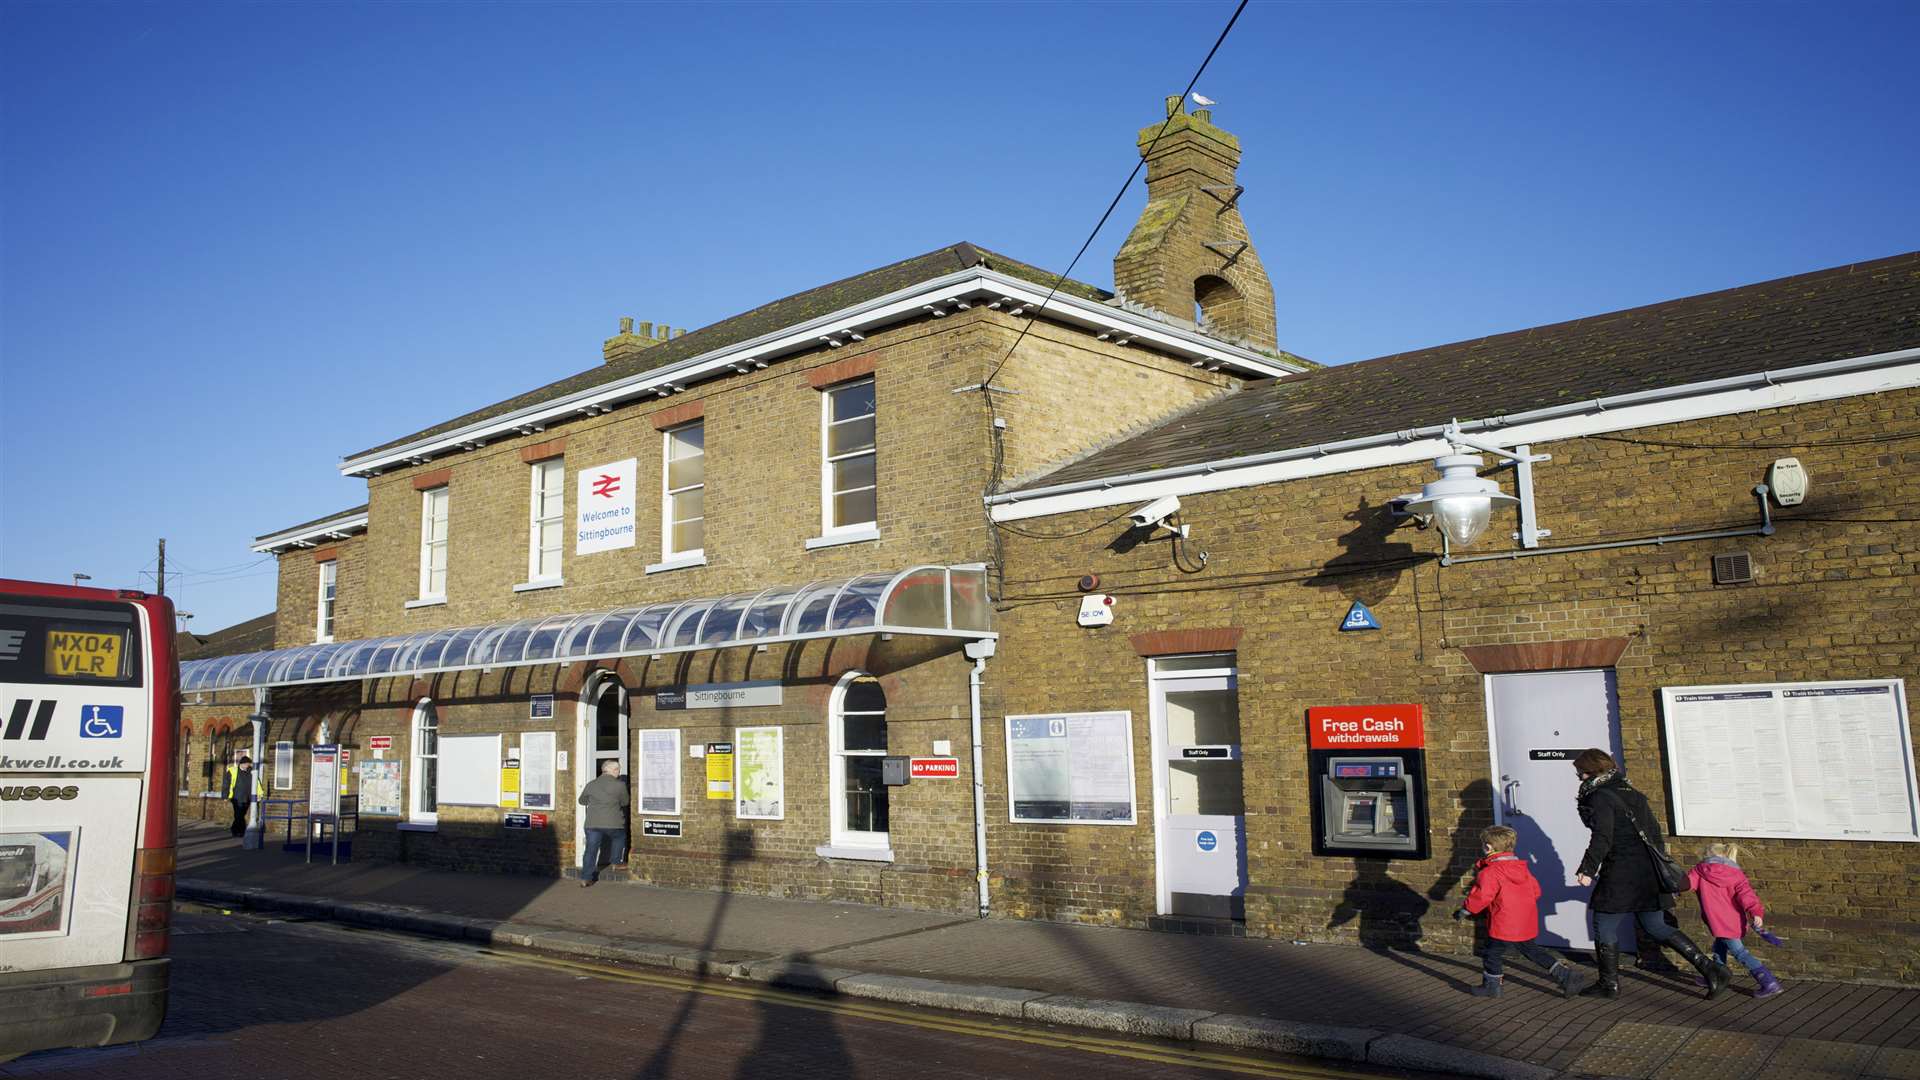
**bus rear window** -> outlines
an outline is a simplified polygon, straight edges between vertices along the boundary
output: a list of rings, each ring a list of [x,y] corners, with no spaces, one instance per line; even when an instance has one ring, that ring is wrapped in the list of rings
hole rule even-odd
[[[141,654],[134,615],[130,607],[109,603],[38,598],[0,601],[0,682],[20,684],[47,684],[136,686],[141,684]]]

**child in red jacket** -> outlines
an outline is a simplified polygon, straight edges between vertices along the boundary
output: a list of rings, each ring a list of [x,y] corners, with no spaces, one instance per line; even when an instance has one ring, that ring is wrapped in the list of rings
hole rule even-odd
[[[1735,843],[1710,843],[1703,852],[1703,859],[1688,872],[1689,886],[1698,896],[1704,919],[1714,939],[1713,953],[1723,964],[1729,953],[1745,966],[1758,985],[1755,998],[1767,998],[1780,992],[1783,988],[1774,974],[1745,948],[1742,939],[1749,924],[1757,930],[1763,926],[1764,908],[1738,862],[1741,848]]]
[[[1539,932],[1538,902],[1541,891],[1526,862],[1516,855],[1517,833],[1511,827],[1495,825],[1482,830],[1481,836],[1485,857],[1476,864],[1474,882],[1464,903],[1453,915],[1456,920],[1489,911],[1488,942],[1483,955],[1483,984],[1471,990],[1475,996],[1494,997],[1501,993],[1504,954],[1513,948],[1549,972],[1565,999],[1574,997],[1589,981],[1566,960],[1534,942]]]

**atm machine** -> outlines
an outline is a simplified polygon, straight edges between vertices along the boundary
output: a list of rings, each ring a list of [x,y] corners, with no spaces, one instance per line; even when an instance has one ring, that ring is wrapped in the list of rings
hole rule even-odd
[[[1309,710],[1309,796],[1313,820],[1313,849],[1316,855],[1425,859],[1431,856],[1425,779],[1423,719],[1419,705],[1340,706]]]

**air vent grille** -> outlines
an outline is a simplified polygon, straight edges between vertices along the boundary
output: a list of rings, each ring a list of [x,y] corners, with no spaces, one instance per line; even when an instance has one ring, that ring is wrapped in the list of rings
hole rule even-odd
[[[1752,565],[1750,555],[1745,551],[1715,555],[1711,563],[1714,584],[1735,584],[1750,583],[1753,579]]]

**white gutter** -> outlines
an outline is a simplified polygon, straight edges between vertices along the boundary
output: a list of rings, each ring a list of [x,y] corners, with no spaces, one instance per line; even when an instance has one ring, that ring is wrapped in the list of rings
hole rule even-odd
[[[274,554],[293,547],[316,547],[321,541],[345,538],[355,532],[364,532],[370,516],[367,511],[360,511],[306,526],[302,526],[257,538],[251,548],[255,553]]]
[[[366,475],[426,460],[500,438],[544,430],[547,425],[606,411],[618,404],[648,395],[663,396],[682,391],[691,383],[737,370],[751,370],[782,354],[857,341],[870,328],[932,313],[943,314],[980,301],[1012,300],[1012,305],[1159,349],[1198,366],[1228,367],[1251,375],[1277,377],[1305,370],[1254,351],[1119,307],[1058,293],[1047,300],[1045,287],[978,266],[950,274],[762,336],[395,447],[342,459],[339,469],[344,476]]]
[[[1605,397],[1525,412],[1458,422],[1461,430],[1489,433],[1501,444],[1537,443],[1920,386],[1920,347]],[[986,498],[995,521],[1012,521],[1174,495],[1182,495],[1431,460],[1446,450],[1444,423],[1333,442],[993,495]]]

